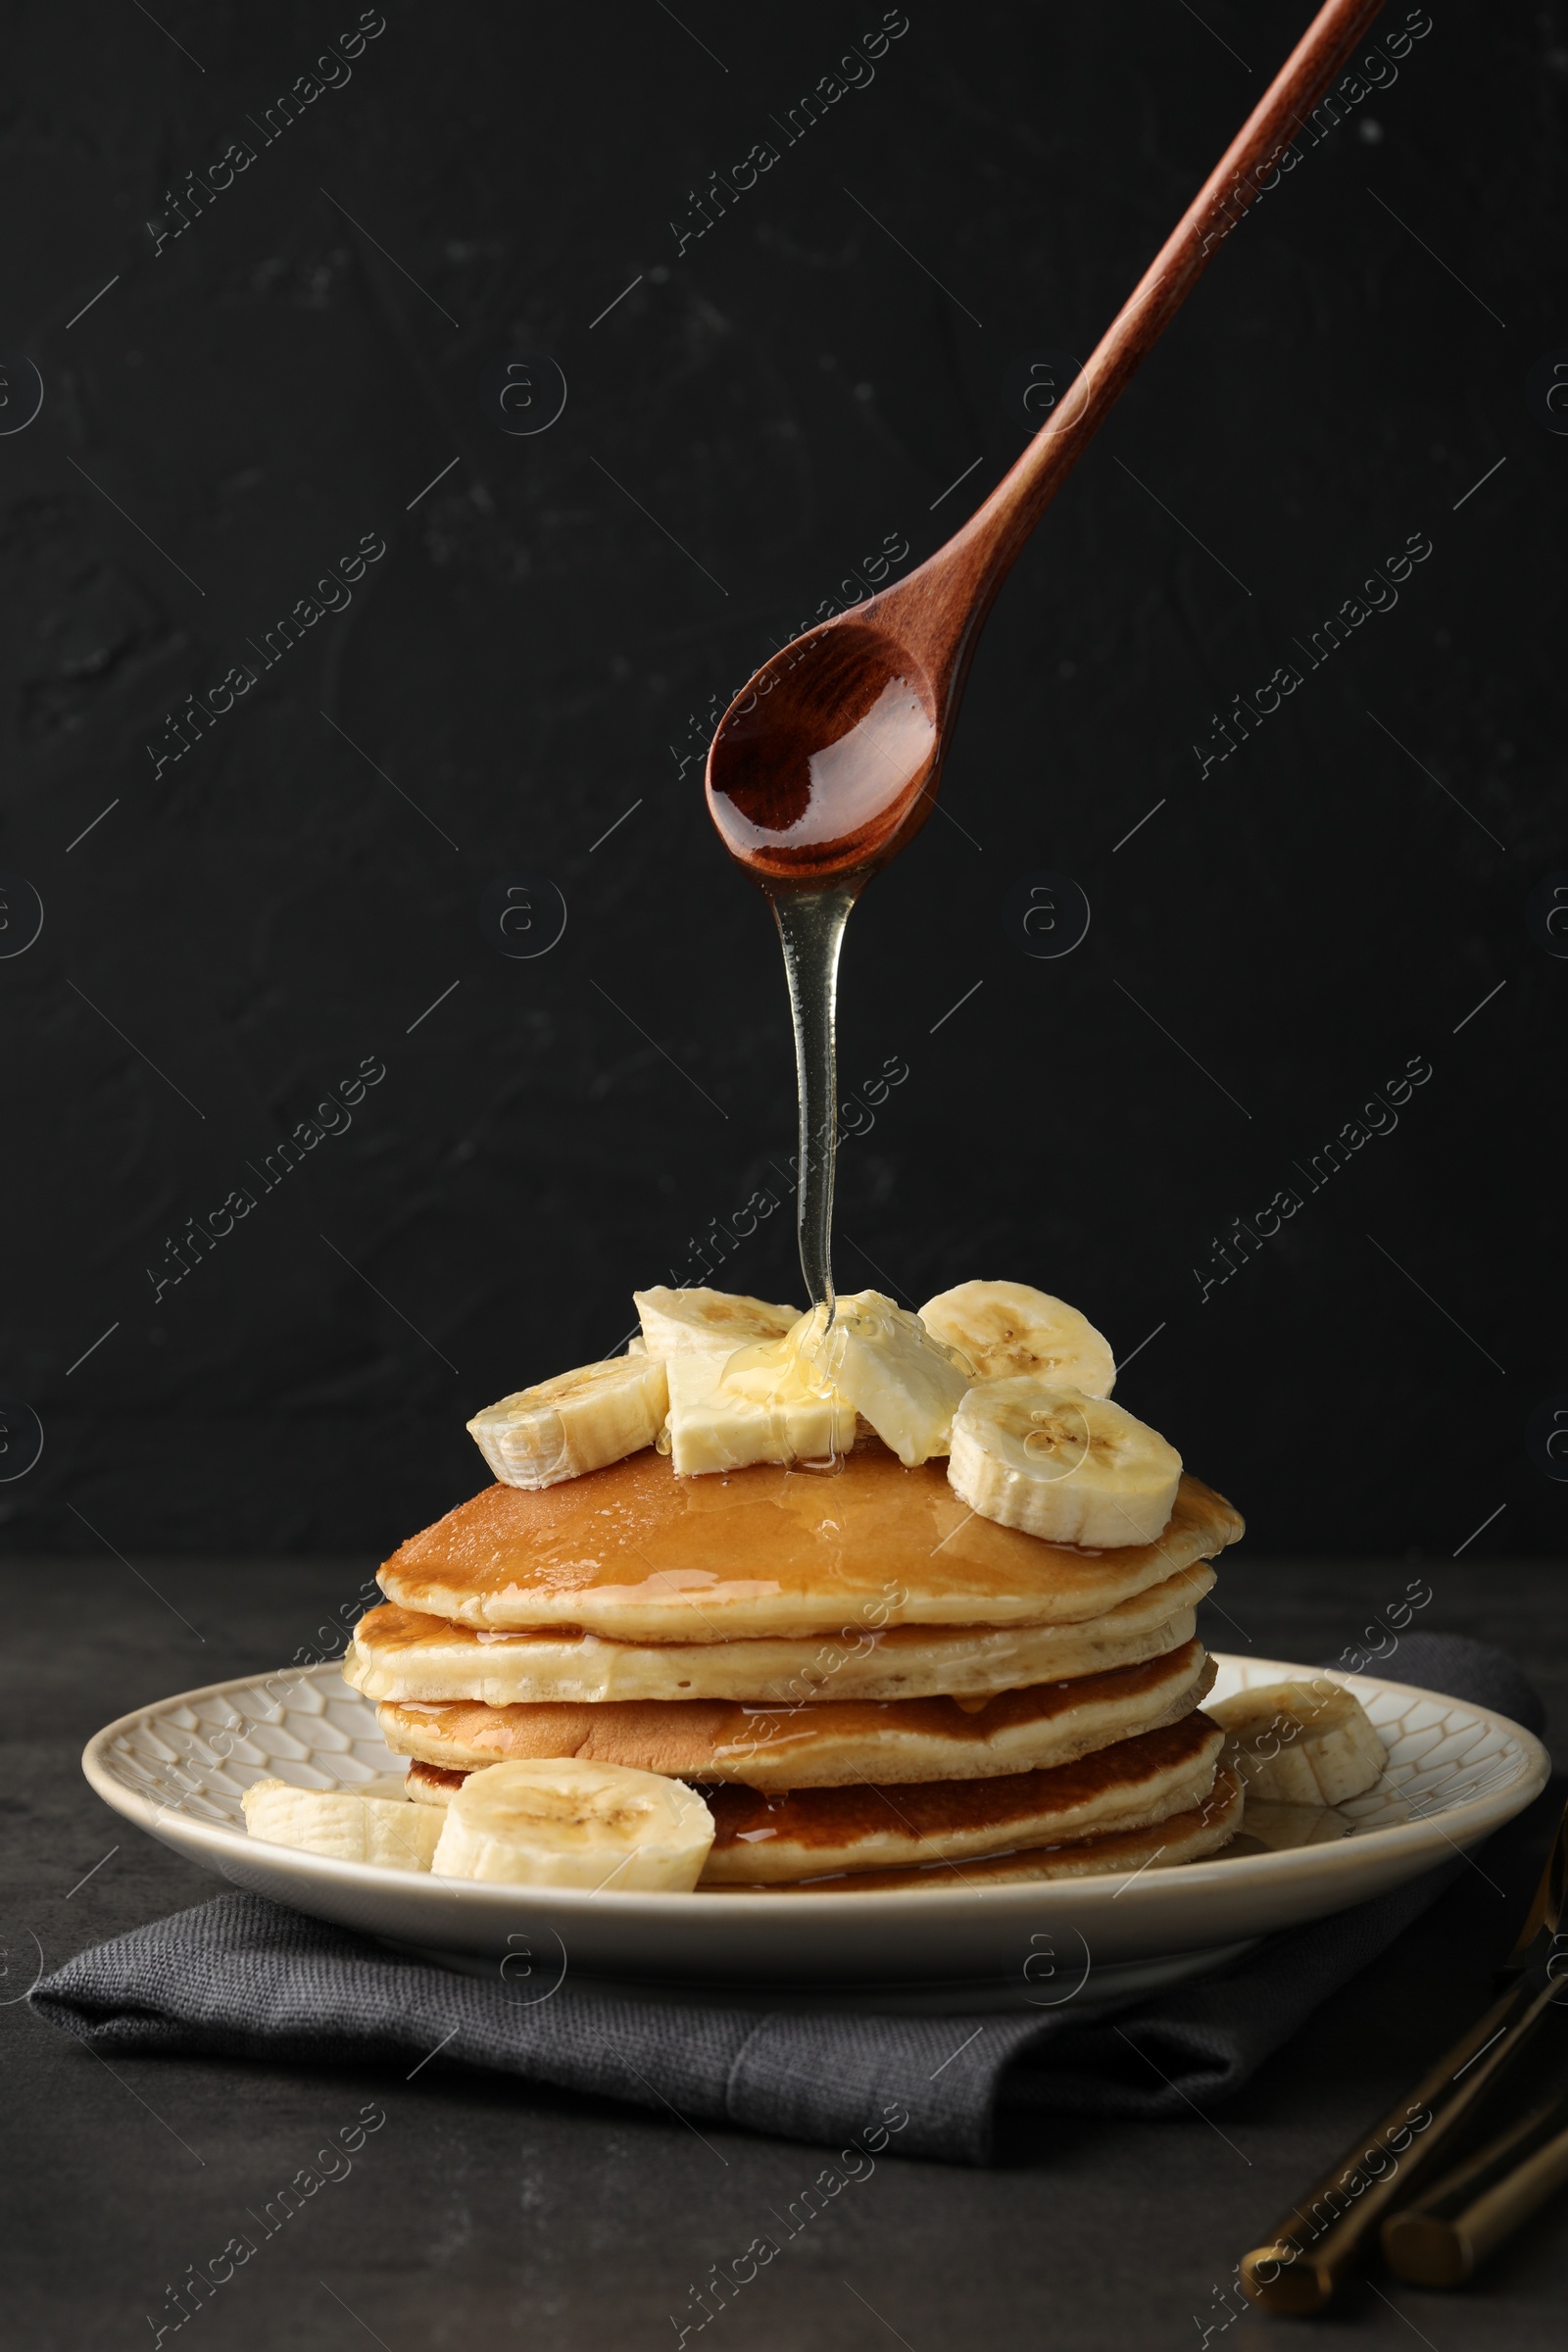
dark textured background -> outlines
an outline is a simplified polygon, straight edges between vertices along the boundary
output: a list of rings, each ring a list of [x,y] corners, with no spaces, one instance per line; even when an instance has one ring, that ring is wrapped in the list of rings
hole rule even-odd
[[[793,1146],[784,979],[764,905],[725,863],[700,801],[701,721],[891,533],[923,558],[1018,453],[1001,380],[1021,352],[1088,349],[1308,14],[1292,5],[910,6],[910,30],[724,220],[678,258],[668,219],[758,140],[881,9],[590,9],[396,8],[352,74],[269,147],[247,128],[357,11],[168,4],[158,12],[13,10],[3,149],[9,236],[0,340],[42,371],[43,413],[0,448],[7,754],[0,866],[42,894],[43,934],[1,969],[8,1142],[3,1389],[42,1417],[43,1458],[0,1494],[22,1548],[381,1550],[481,1483],[463,1419],[496,1395],[618,1344],[635,1285],[690,1270],[689,1240],[739,1206]],[[1263,1553],[1451,1553],[1498,1506],[1478,1553],[1554,1550],[1568,1498],[1527,1457],[1529,1414],[1567,1383],[1560,1293],[1561,1010],[1568,969],[1530,940],[1525,901],[1563,850],[1560,543],[1568,451],[1527,409],[1526,372],[1568,339],[1561,293],[1564,13],[1439,0],[1404,65],[1244,221],[1056,504],[990,620],[937,817],[855,913],[844,961],[841,1072],[847,1094],[895,1054],[910,1073],[842,1158],[840,1277],[923,1296],[973,1273],[1027,1278],[1073,1298],[1128,1352],[1159,1324],[1120,1393],[1244,1505]],[[1200,781],[1192,744],[1414,531],[1434,555],[1249,744]],[[1411,1056],[1434,1071],[1402,1114],[1205,1304],[1193,1270]],[[387,1067],[346,1133],[324,1143],[160,1304],[146,1270],[367,1055]],[[366,532],[388,554],[184,760],[152,773],[166,713],[220,677]],[[1078,878],[1094,921],[1067,959],[1029,959],[1003,928],[1008,889],[1039,868]],[[480,407],[480,372],[519,344],[554,355],[570,396],[549,432],[510,438]],[[553,879],[570,918],[548,956],[509,961],[480,935],[482,893],[512,872]],[[258,160],[156,256],[147,219],[240,134]],[[715,1278],[774,1298],[800,1290],[782,1211]]]

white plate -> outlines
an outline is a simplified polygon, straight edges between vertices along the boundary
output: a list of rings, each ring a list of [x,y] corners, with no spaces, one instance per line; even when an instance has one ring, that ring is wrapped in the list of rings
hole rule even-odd
[[[1342,1836],[1289,1850],[1234,1852],[1188,1865],[1062,1883],[879,1892],[605,1894],[464,1883],[321,1857],[250,1838],[243,1826],[242,1789],[270,1774],[308,1788],[350,1787],[401,1765],[382,1744],[373,1708],[345,1685],[333,1664],[249,1677],[180,1695],[119,1719],[89,1741],[82,1762],[91,1785],[117,1811],[233,1885],[480,1974],[495,1968],[517,2002],[545,2000],[565,1981],[656,1984],[676,1998],[710,1988],[717,1999],[841,2001],[877,2008],[968,2008],[1119,1997],[1228,1958],[1250,1939],[1367,1900],[1464,1851],[1524,1808],[1545,1784],[1550,1764],[1542,1743],[1517,1724],[1466,1702],[1369,1676],[1336,1676],[1362,1700],[1391,1752],[1376,1788],[1337,1810]],[[1214,1696],[1314,1670],[1220,1653]]]

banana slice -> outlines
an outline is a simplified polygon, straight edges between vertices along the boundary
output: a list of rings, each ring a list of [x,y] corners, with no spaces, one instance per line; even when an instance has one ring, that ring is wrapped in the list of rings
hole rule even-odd
[[[759,1463],[788,1464],[801,1460],[822,1460],[849,1452],[857,1434],[856,1409],[830,1388],[823,1392],[803,1364],[790,1339],[763,1342],[726,1356],[698,1348],[670,1355],[666,1362],[672,1466],[677,1475],[690,1476],[733,1470]]]
[[[445,1808],[417,1807],[439,1830],[433,1868],[442,1877],[619,1891],[692,1890],[712,1845],[715,1824],[706,1802],[684,1784],[645,1770],[567,1759],[510,1760],[471,1773]]]
[[[1293,1850],[1319,1843],[1333,1842],[1349,1835],[1351,1826],[1339,1811],[1320,1804],[1280,1803],[1258,1798],[1249,1792],[1246,1807],[1245,1833],[1266,1850],[1278,1851]]]
[[[1224,1760],[1245,1779],[1251,1793],[1265,1802],[1321,1806],[1338,1804],[1374,1787],[1388,1764],[1385,1745],[1358,1699],[1341,1685],[1322,1677],[1309,1682],[1289,1681],[1249,1689],[1205,1707],[1205,1712],[1229,1735]]]
[[[830,1387],[862,1417],[907,1468],[948,1451],[954,1412],[971,1381],[949,1349],[929,1337],[920,1318],[872,1289],[839,1297],[830,1325],[825,1308],[817,1308],[792,1334],[792,1344],[808,1372]]]
[[[242,1803],[249,1834],[258,1838],[339,1859],[412,1871],[429,1871],[439,1833],[439,1822],[431,1835],[429,1807],[412,1802],[402,1778],[384,1774],[355,1789],[322,1790],[300,1788],[273,1777],[254,1783],[243,1792]]]
[[[781,1338],[801,1319],[801,1309],[770,1303],[746,1295],[731,1294],[704,1288],[676,1289],[662,1286],[632,1294],[641,1318],[644,1341],[650,1354],[662,1356],[698,1349],[726,1355],[750,1344]]]
[[[654,1443],[664,1423],[668,1402],[664,1364],[659,1356],[647,1354],[611,1359],[552,1378],[486,1407],[466,1425],[499,1482],[536,1491],[611,1464]]]
[[[1182,1459],[1161,1436],[1107,1399],[1055,1389],[1036,1379],[1022,1377],[982,1383],[967,1390],[954,1416],[948,1476],[953,1489],[980,1515],[1050,1541],[1100,1549],[1153,1543],[1167,1525],[1181,1477]]]
[[[963,1283],[931,1298],[919,1311],[920,1319],[935,1340],[959,1351],[970,1361],[977,1381],[1031,1376],[1051,1387],[1099,1397],[1109,1396],[1114,1386],[1115,1362],[1108,1342],[1077,1309],[1047,1294],[1019,1283],[979,1281]]]

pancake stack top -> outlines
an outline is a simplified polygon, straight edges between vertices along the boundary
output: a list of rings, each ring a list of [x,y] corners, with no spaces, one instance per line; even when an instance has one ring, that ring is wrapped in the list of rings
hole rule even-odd
[[[795,1889],[993,1883],[1178,1861],[1217,1848],[1240,1825],[1241,1786],[1218,1767],[1223,1734],[1199,1710],[1214,1671],[1195,1634],[1195,1606],[1215,1581],[1209,1560],[1243,1532],[1232,1506],[1183,1471],[1165,1442],[1109,1401],[1110,1349],[1072,1308],[1023,1286],[974,1282],[908,1315],[872,1292],[840,1301],[835,1321],[711,1292],[639,1294],[644,1342],[630,1353],[505,1399],[469,1424],[501,1480],[404,1544],[379,1573],[387,1601],[361,1621],[344,1671],[377,1708],[386,1744],[410,1759],[409,1792],[440,1805],[474,1772],[511,1759],[573,1759],[663,1775],[701,1789],[717,1824],[701,1886]]]

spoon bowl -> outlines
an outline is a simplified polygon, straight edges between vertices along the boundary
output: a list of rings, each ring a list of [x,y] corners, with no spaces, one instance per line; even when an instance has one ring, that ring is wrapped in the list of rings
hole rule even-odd
[[[710,755],[707,779],[709,808],[729,852],[769,891],[860,884],[910,837],[927,815],[935,787],[941,729],[937,696],[922,660],[863,611],[826,622],[784,649],[757,673],[720,721]]]

